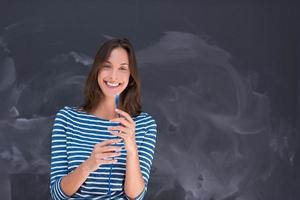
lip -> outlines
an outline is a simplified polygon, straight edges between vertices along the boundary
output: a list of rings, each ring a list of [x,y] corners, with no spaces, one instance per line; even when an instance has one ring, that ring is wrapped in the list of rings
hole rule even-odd
[[[111,86],[109,86],[106,82],[108,81],[103,81],[106,87],[114,90],[119,88],[122,84],[120,82],[119,85],[115,87]]]

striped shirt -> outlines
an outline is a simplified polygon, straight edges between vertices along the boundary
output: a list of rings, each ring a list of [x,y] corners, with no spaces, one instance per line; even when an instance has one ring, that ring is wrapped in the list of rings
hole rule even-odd
[[[89,157],[95,144],[110,139],[117,138],[109,132],[108,127],[118,125],[118,122],[114,122],[94,116],[84,111],[79,110],[75,107],[66,106],[57,112],[54,122],[52,131],[51,154],[50,190],[52,198],[56,200],[67,199],[129,199],[124,192],[124,186],[126,167],[126,151],[123,140],[115,145],[122,146],[121,155],[116,157],[119,162],[112,164],[103,164],[95,171],[90,173],[86,180],[72,197],[67,196],[62,190],[60,184],[63,177],[71,172]],[[144,190],[140,193],[136,199],[144,199],[147,188],[154,152],[156,141],[157,124],[152,116],[145,112],[141,112],[138,116],[131,118],[135,121],[136,129],[136,141],[141,170],[145,185]]]

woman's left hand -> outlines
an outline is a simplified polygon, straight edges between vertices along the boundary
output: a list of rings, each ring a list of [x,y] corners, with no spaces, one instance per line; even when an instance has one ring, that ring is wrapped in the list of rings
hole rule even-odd
[[[117,114],[119,114],[124,117],[114,118],[109,121],[113,122],[117,122],[121,123],[120,125],[116,126],[109,127],[108,130],[110,130],[111,134],[118,137],[122,138],[125,144],[125,147],[127,151],[134,150],[136,149],[135,132],[135,123],[128,113],[119,109],[116,109]]]

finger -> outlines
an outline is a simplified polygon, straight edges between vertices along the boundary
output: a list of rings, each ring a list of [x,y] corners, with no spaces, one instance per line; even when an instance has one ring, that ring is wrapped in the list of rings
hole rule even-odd
[[[116,112],[121,115],[125,117],[129,122],[134,123],[134,122],[130,115],[126,112],[119,109],[116,109]]]
[[[116,133],[112,132],[111,134],[117,137],[119,137],[123,139],[125,142],[125,139],[128,134],[126,133],[120,132]]]
[[[121,153],[119,152],[117,153],[104,153],[98,154],[97,159],[104,159],[116,157],[121,155]]]
[[[119,156],[119,154],[113,153],[108,153],[102,154],[104,153],[100,153],[96,155],[95,154],[95,158],[98,162],[102,160],[103,159],[109,160],[115,157]]]
[[[109,121],[115,122],[119,122],[126,127],[131,127],[132,126],[130,122],[127,120],[123,118],[114,118]]]
[[[102,142],[96,144],[100,147],[107,146],[108,145],[115,144],[121,141],[120,139],[109,139],[111,140],[106,140]]]
[[[113,126],[115,127],[110,127],[109,130],[112,131],[117,131],[117,129],[120,133],[120,131],[125,133],[129,133],[130,131],[131,130],[127,127],[119,126]]]
[[[118,152],[122,150],[122,147],[116,146],[104,146],[106,147],[101,147],[99,150],[99,152],[105,152],[114,151]]]
[[[118,162],[119,161],[115,159],[113,160],[101,160],[100,164],[113,164]]]

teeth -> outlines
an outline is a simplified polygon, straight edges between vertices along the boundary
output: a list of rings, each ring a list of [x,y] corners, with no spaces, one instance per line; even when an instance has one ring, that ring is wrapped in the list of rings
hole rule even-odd
[[[119,83],[115,83],[115,84],[109,82],[105,82],[106,84],[110,86],[115,87],[119,85]]]

